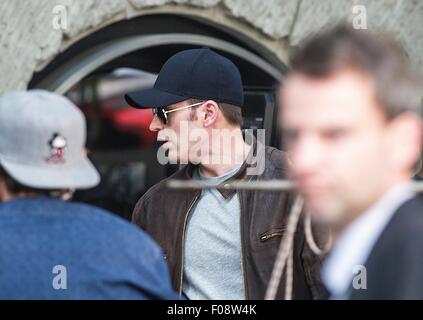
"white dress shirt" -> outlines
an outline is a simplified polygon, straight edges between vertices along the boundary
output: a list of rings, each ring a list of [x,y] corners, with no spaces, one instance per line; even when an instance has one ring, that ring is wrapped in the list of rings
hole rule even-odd
[[[359,266],[364,265],[368,258],[371,251],[397,209],[404,203],[413,197],[415,193],[411,182],[406,182],[398,185],[392,188],[382,196],[382,198],[345,229],[337,240],[331,252],[325,262],[322,269],[322,280],[329,292],[331,299],[347,299],[353,278],[357,275],[355,266]]]

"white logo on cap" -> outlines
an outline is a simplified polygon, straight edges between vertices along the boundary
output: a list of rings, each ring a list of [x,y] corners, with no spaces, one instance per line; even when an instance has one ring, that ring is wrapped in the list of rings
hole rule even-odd
[[[67,140],[64,137],[57,133],[54,133],[52,137],[48,142],[50,149],[51,154],[50,155],[46,160],[47,163],[53,163],[57,164],[64,163],[65,161],[64,155],[67,144]]]

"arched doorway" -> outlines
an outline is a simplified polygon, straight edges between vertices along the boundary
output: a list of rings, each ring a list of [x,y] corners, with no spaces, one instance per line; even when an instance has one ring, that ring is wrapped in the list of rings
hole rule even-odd
[[[88,147],[91,152],[90,156],[102,175],[102,184],[93,190],[77,193],[81,200],[101,206],[129,218],[136,199],[152,185],[167,176],[174,168],[164,168],[156,163],[156,147],[153,136],[148,131],[148,125],[151,115],[143,110],[135,110],[127,107],[123,100],[123,93],[152,85],[163,63],[173,54],[184,49],[207,46],[231,59],[240,69],[245,89],[246,101],[244,110],[245,128],[266,128],[266,143],[277,146],[275,89],[287,68],[274,55],[258,44],[230,30],[224,29],[212,22],[192,16],[155,14],[118,22],[91,34],[77,42],[58,56],[42,70],[34,75],[28,88],[44,88],[68,96],[83,110],[88,120]]]

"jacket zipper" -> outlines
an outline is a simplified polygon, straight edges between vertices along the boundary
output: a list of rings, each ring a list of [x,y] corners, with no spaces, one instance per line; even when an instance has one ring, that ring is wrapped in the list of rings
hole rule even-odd
[[[243,213],[241,199],[241,198],[237,191],[237,195],[240,207],[240,223],[241,243],[241,247],[240,245],[241,253],[241,270],[243,275],[244,295],[246,301],[248,298],[248,289],[246,273],[244,263],[243,245],[244,239],[243,217]]]
[[[283,236],[284,231],[276,231],[274,232],[268,233],[261,236],[260,237],[260,241],[262,241],[263,242],[268,240],[276,236]]]
[[[197,195],[192,202],[189,207],[185,216],[183,228],[182,232],[181,247],[181,251],[182,253],[181,258],[180,275],[179,294],[182,295],[183,285],[183,279],[184,259],[184,250],[185,234],[186,226],[189,214],[193,206],[199,197],[199,195]]]

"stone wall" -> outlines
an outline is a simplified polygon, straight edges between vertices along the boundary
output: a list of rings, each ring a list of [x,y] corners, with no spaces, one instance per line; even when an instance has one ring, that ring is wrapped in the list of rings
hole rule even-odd
[[[290,46],[298,45],[304,38],[326,26],[337,22],[346,17],[352,17],[352,5],[364,5],[367,14],[368,28],[391,32],[403,43],[416,66],[423,70],[423,1],[415,0],[250,0],[36,0],[0,1],[0,92],[18,88],[25,88],[36,70],[40,70],[59,53],[81,38],[114,22],[148,13],[159,12],[176,14],[181,13],[199,16],[213,21],[253,39],[276,54],[279,59],[286,63]],[[66,9],[67,28],[63,29],[53,28],[55,13],[53,9],[59,4]]]

